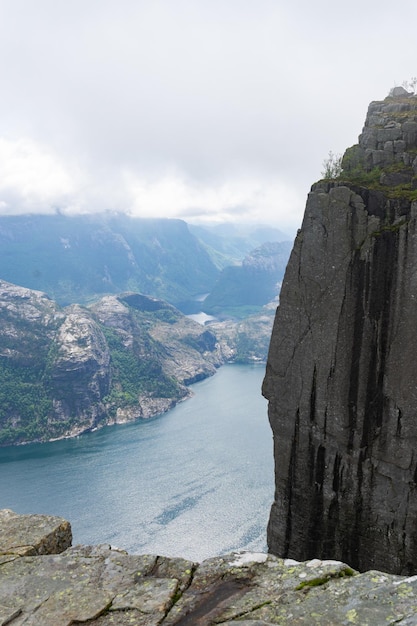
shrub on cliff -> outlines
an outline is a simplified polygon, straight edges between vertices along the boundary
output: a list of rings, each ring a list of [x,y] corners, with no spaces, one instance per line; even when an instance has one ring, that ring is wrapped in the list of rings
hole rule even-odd
[[[342,169],[342,156],[339,154],[335,154],[331,151],[329,151],[328,157],[324,160],[322,165],[323,169],[321,173],[323,179],[334,179],[340,176]]]

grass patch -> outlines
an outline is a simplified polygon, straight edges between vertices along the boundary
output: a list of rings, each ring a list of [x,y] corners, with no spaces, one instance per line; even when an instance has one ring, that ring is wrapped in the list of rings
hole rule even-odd
[[[303,581],[295,587],[295,590],[301,590],[307,588],[321,586],[328,583],[330,581],[328,580],[355,576],[356,572],[352,569],[347,567],[342,570],[336,573],[330,573],[324,576],[310,579]]]

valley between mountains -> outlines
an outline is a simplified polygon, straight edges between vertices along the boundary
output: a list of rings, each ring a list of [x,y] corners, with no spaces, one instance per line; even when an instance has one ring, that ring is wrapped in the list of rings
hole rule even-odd
[[[122,224],[113,218],[64,218],[60,216],[20,216],[12,218],[0,218],[1,260],[6,277],[20,280],[20,284],[0,279],[0,446],[46,441],[74,436],[103,426],[146,418],[165,412],[191,395],[190,385],[211,375],[224,363],[265,361],[276,307],[280,284],[290,246],[288,242],[261,242],[268,234],[225,238],[211,233],[211,246],[197,238],[178,220],[131,220],[130,239],[120,234]],[[205,289],[210,289],[208,311],[212,322],[203,326],[184,313],[205,308],[198,296]],[[103,232],[107,233],[106,263],[99,266],[97,258],[104,260],[105,250],[94,252],[96,274],[107,277],[92,283],[91,248],[104,242]],[[253,243],[260,244],[238,264],[235,258]],[[119,289],[132,285],[147,288],[150,293]],[[16,253],[25,244],[25,264]],[[121,268],[128,260],[131,268],[122,278]],[[157,296],[162,292],[172,296],[173,304]],[[49,288],[49,293],[32,288],[37,283]],[[8,263],[9,257],[18,258],[17,264]],[[45,218],[49,229],[40,228]],[[53,259],[46,257],[55,247]],[[181,274],[185,263],[190,270]],[[136,227],[136,247],[132,244]],[[172,238],[177,238],[177,244],[171,246]],[[228,286],[231,280],[235,287],[233,291]]]

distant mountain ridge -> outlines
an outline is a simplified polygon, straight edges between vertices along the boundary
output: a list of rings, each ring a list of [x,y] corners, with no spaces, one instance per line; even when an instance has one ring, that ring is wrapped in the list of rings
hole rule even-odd
[[[293,242],[266,242],[245,257],[241,265],[229,266],[224,268],[212,290],[202,304],[202,310],[208,314],[217,315],[227,312],[237,314],[239,307],[242,312],[256,310],[277,298]]]
[[[272,239],[280,236],[280,231],[264,227],[242,230],[231,225],[215,229],[191,226],[182,220],[172,219],[142,219],[115,213],[71,216],[60,215],[34,215],[0,216],[0,278],[9,282],[44,292],[62,305],[90,302],[104,295],[130,291],[144,293],[167,301],[183,310],[189,309],[196,296],[211,292],[220,274],[220,269],[242,260],[244,256],[267,240],[269,234]]]
[[[255,305],[258,309],[276,296],[276,290],[265,284],[280,282],[282,272],[279,266],[276,279],[265,270],[271,256],[268,245],[279,246],[284,256],[284,267],[289,254],[290,244],[273,241],[284,236],[280,231],[269,227],[225,224],[214,227],[196,227],[176,219],[141,219],[115,213],[89,215],[67,216],[58,213],[53,215],[0,216],[0,278],[14,284],[44,292],[62,306],[74,303],[88,304],[106,295],[128,291],[143,293],[169,302],[185,313],[199,312],[202,295],[215,293],[207,303],[211,311],[221,312],[222,307],[236,306],[237,317],[245,317],[245,305]],[[249,267],[256,261],[259,267],[264,263],[264,270],[253,278]],[[223,303],[222,289],[230,290],[229,298]],[[243,263],[243,270],[233,267]],[[230,302],[234,296],[237,302]]]
[[[243,258],[253,250],[268,242],[285,242],[292,238],[290,237],[277,228],[265,225],[257,225],[226,223],[221,224],[200,226],[188,224],[191,233],[198,237],[200,241],[207,245],[209,253],[215,264],[221,269],[229,265],[233,265],[241,262]]]
[[[132,218],[121,214],[81,215],[72,217],[56,214],[41,215],[0,216],[0,277],[4,280],[33,289],[43,291],[62,305],[78,302],[84,303],[106,294],[127,291],[137,291],[167,300],[175,305],[193,298],[197,294],[210,291],[219,273],[206,249],[195,236],[191,234],[186,223],[181,220]]]
[[[266,360],[276,303],[271,303],[255,315],[239,322],[229,320],[204,326],[192,320],[164,301],[137,293],[127,292],[117,295],[108,295],[87,306],[73,304],[62,308],[44,293],[22,287],[0,280],[0,446],[71,437],[99,427],[153,416],[164,412],[191,395],[189,385],[214,374],[217,368],[227,362],[251,363]]]
[[[252,362],[266,359],[281,274],[289,251],[289,243],[266,242],[245,256],[241,264],[227,267],[221,272],[212,259],[219,255],[226,263],[228,242],[217,237],[215,249],[200,241],[181,220],[143,220],[115,214],[69,217],[58,214],[51,216],[33,215],[0,217],[0,446],[72,436],[107,424],[118,423],[162,413],[190,395],[189,385],[212,374],[225,361]],[[178,309],[202,311],[203,292],[214,292],[215,314],[228,309],[223,322],[202,326],[188,318]],[[262,231],[239,243],[242,248],[269,235]]]

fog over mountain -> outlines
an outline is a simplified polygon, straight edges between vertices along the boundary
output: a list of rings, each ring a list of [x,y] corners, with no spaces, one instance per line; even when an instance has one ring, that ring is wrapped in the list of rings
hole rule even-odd
[[[413,41],[417,7],[411,0],[404,0],[401,6],[401,28],[392,27],[398,17],[395,6],[385,0],[334,6],[330,1],[288,3],[264,0],[254,3],[247,0],[175,0],[122,0],[58,1],[2,0],[0,7],[0,69],[2,93],[0,104],[0,209],[1,213],[52,212],[58,209],[67,213],[117,210],[144,217],[179,217],[189,221],[242,220],[272,223],[293,234],[299,225],[310,181],[319,179],[323,161],[330,149],[337,153],[356,141],[364,109],[370,99],[387,95],[389,88],[416,74],[414,58],[406,42]],[[369,71],[370,58],[379,62]]]

